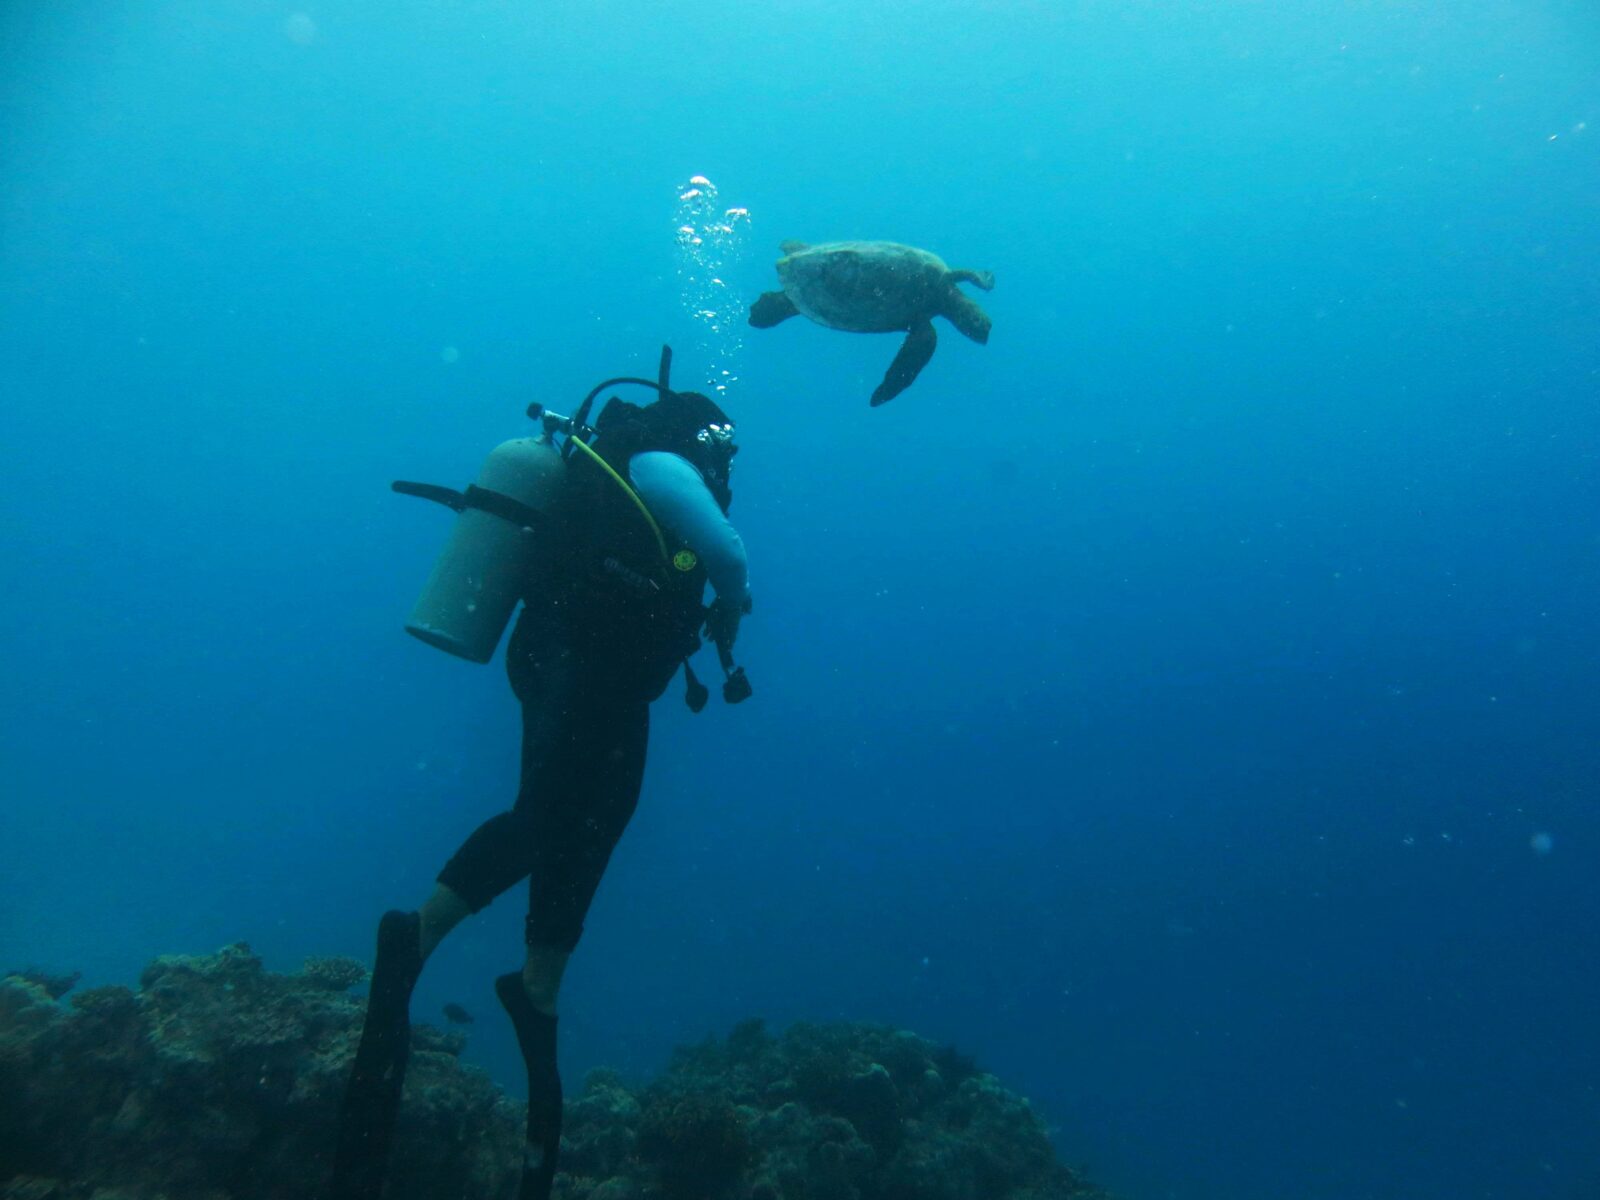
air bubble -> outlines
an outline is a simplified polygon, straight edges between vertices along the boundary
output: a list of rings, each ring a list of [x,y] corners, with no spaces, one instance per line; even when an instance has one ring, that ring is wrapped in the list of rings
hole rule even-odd
[[[684,310],[700,332],[696,348],[707,372],[707,384],[720,392],[738,377],[724,367],[742,351],[743,303],[726,280],[744,252],[743,236],[749,222],[749,211],[741,206],[726,207],[719,204],[717,188],[706,175],[695,175],[678,189],[675,222],[678,251],[677,277]]]

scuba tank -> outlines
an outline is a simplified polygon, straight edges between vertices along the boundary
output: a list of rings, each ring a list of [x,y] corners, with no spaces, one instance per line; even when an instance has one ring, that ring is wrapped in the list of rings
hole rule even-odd
[[[537,436],[512,439],[497,446],[486,459],[476,481],[463,492],[434,485],[395,481],[393,490],[442,503],[458,513],[455,526],[405,624],[406,631],[426,643],[473,662],[489,662],[521,596],[543,540],[551,536],[547,517],[563,483],[566,463],[547,432]]]

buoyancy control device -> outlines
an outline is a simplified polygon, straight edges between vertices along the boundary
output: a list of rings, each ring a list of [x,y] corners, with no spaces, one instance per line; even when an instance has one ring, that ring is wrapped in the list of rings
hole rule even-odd
[[[598,432],[586,423],[594,401],[605,390],[620,384],[642,385],[677,401],[695,397],[674,393],[670,387],[671,349],[663,346],[657,381],[631,377],[610,378],[592,389],[571,419],[531,403],[526,414],[542,426],[539,435],[508,440],[490,452],[475,483],[462,491],[432,484],[395,480],[392,490],[443,504],[458,513],[454,529],[413,608],[405,629],[422,641],[475,663],[490,662],[537,563],[555,536],[557,504],[566,485],[567,460],[578,450],[608,475],[639,510],[665,560],[670,558],[661,528],[635,492],[588,444]],[[744,670],[733,662],[729,647],[719,642],[717,650],[726,678],[722,692],[727,703],[738,703],[751,694]],[[711,461],[699,464],[708,484],[726,509],[726,461],[734,451],[723,445],[712,458],[723,460],[720,476]],[[689,705],[697,712],[705,703],[705,691],[684,659]],[[711,425],[699,441],[731,439],[732,425]],[[558,448],[552,437],[559,432],[566,441]],[[606,413],[595,424],[604,426]]]

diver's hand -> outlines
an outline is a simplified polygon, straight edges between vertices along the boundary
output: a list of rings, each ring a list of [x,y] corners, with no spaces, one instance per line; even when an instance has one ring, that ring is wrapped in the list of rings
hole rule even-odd
[[[749,597],[740,602],[718,597],[707,611],[705,630],[716,646],[725,664],[731,663],[731,653],[737,638],[742,617],[752,609]]]

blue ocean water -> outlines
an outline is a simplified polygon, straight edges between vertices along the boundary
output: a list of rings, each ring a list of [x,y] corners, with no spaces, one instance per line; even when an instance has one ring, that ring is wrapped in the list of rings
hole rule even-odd
[[[464,484],[532,399],[567,409],[600,377],[652,372],[662,342],[677,346],[679,382],[724,378],[742,436],[733,515],[751,549],[756,607],[740,642],[757,697],[691,717],[673,689],[658,706],[644,800],[603,885],[563,998],[564,1064],[654,1071],[670,1048],[750,1017],[891,1021],[966,1047],[1049,1116],[1064,1155],[1131,1200],[1581,1198],[1600,1194],[1600,811],[1600,222],[1600,14],[1590,2],[889,2],[424,4],[63,2],[0,13],[0,531],[5,718],[0,724],[0,967],[35,962],[126,983],[151,956],[247,940],[277,968],[323,952],[367,956],[377,913],[421,900],[445,855],[515,791],[517,713],[500,669],[456,662],[400,632],[449,517],[387,490],[398,476]],[[896,343],[795,322],[762,332],[711,320],[677,232],[693,175],[748,215],[713,265],[736,309],[770,286],[779,241],[890,237],[997,275],[986,348],[942,328],[940,350],[911,391],[879,410],[865,403]],[[463,927],[428,967],[417,1014],[457,1001],[476,1014],[471,1057],[513,1084],[515,1052],[488,985],[519,958],[520,894]]]

